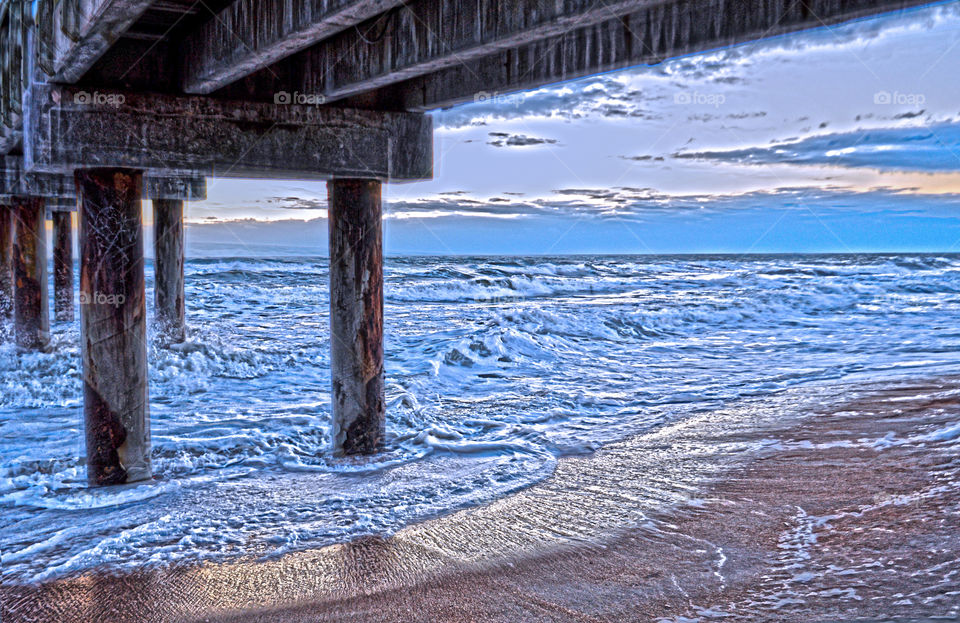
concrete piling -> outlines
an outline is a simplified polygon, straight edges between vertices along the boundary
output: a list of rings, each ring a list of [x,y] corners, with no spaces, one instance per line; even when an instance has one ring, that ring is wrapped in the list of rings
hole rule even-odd
[[[142,172],[134,169],[100,168],[76,170],[75,180],[79,203],[81,336],[84,386],[84,407],[88,481],[93,485],[109,485],[148,479],[152,476],[148,393],[145,290],[141,206]]]
[[[45,206],[43,198],[19,196],[11,198],[14,216],[13,271],[14,281],[14,329],[17,346],[29,350],[44,350],[49,346],[50,334],[47,283],[47,255],[45,229]]]
[[[12,208],[8,205],[0,203],[0,318],[12,319],[14,306],[13,250],[14,220]]]
[[[155,311],[157,329],[173,341],[182,342],[185,338],[184,252],[183,201],[174,199],[153,199],[154,217]]]
[[[54,302],[55,319],[59,321],[74,321],[73,277],[73,247],[71,213],[64,211],[54,211],[52,213],[53,231]]]
[[[332,394],[332,433],[334,454],[341,455],[374,453],[382,444],[385,430],[383,354],[383,267],[381,211],[381,182],[369,179],[335,179],[328,182],[329,208]]]

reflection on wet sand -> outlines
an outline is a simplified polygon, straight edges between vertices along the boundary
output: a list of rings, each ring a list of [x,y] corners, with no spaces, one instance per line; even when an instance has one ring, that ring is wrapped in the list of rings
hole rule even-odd
[[[388,538],[370,538],[271,559],[148,570],[122,574],[90,573],[37,586],[3,586],[4,621],[313,621],[319,619],[385,620],[659,620],[675,622],[712,619],[800,621],[853,617],[960,615],[960,488],[960,378],[886,386],[829,388],[822,392],[738,403],[736,408],[710,412],[604,448],[593,456],[563,459],[550,479],[493,503],[409,527]]]

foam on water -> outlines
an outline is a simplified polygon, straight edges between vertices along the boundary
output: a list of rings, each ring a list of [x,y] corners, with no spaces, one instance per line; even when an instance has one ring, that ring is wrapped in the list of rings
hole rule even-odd
[[[951,371],[960,345],[960,256],[849,256],[741,257],[391,258],[386,273],[387,449],[373,459],[341,460],[330,455],[329,342],[326,260],[316,258],[191,260],[186,267],[190,336],[184,345],[150,347],[150,390],[155,482],[98,490],[86,489],[83,465],[82,402],[78,333],[74,325],[55,324],[52,353],[20,354],[8,342],[0,346],[0,537],[4,578],[41,579],[99,564],[131,565],[246,555],[268,556],[372,533],[385,534],[414,521],[493,499],[546,477],[561,456],[589,453],[603,444],[746,397],[854,377],[872,380]],[[931,439],[959,434],[951,429],[931,432]]]

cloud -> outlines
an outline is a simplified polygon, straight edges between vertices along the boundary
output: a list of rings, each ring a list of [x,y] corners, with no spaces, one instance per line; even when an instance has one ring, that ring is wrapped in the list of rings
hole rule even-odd
[[[960,197],[951,194],[919,196],[908,190],[879,187],[862,192],[840,187],[786,187],[744,193],[672,195],[651,188],[626,186],[610,188],[575,187],[556,189],[545,197],[523,198],[504,192],[487,198],[468,198],[461,196],[441,196],[411,200],[393,201],[385,205],[385,220],[470,218],[485,219],[518,219],[534,223],[543,218],[568,218],[588,220],[647,220],[652,217],[693,215],[701,217],[720,213],[793,209],[809,205],[825,212],[836,210],[873,210],[879,206],[897,212],[908,206],[912,209],[923,209],[925,201],[933,204],[948,203],[953,206],[960,206]]]
[[[661,117],[653,111],[656,103],[667,98],[665,93],[643,90],[630,84],[632,71],[627,71],[617,76],[599,76],[581,79],[561,86],[547,87],[531,91],[504,95],[494,94],[483,101],[433,113],[440,127],[455,128],[487,125],[493,120],[531,119],[536,118],[571,120],[592,117],[609,118],[656,119]]]
[[[275,196],[266,198],[262,203],[265,207],[270,207],[280,209],[305,210],[326,210],[328,206],[327,198],[290,196],[282,197]]]
[[[918,111],[901,113],[893,116],[893,119],[897,120],[902,119],[910,119],[922,116],[926,111],[924,110],[920,110]]]
[[[385,249],[387,253],[513,253],[754,252],[949,249],[960,234],[955,215],[960,208],[960,194],[922,195],[882,188],[859,192],[836,188],[786,188],[741,194],[669,196],[648,188],[620,187],[612,189],[574,188],[559,189],[550,196],[528,201],[510,201],[498,195],[491,200],[470,200],[452,197],[392,202],[387,206]],[[191,256],[326,255],[326,218],[307,220],[262,221],[247,219],[218,223],[188,224],[187,235]],[[918,235],[905,240],[902,230],[909,229]]]
[[[662,156],[654,156],[647,154],[649,155],[628,156],[622,155],[618,158],[625,160],[641,162],[646,161],[650,161],[661,162],[666,159]]]
[[[812,136],[801,140],[791,139],[770,145],[722,151],[681,152],[674,154],[674,158],[715,161],[740,164],[793,164],[875,169],[885,171],[924,171],[933,172],[960,171],[960,122],[955,121],[922,127],[859,129],[849,132]]]
[[[558,141],[554,139],[535,137],[519,134],[512,134],[501,132],[490,132],[488,144],[497,147],[516,147],[549,144],[556,144]]]

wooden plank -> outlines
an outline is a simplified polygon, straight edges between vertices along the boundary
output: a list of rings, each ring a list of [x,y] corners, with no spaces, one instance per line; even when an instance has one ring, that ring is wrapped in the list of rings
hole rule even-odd
[[[289,85],[290,89],[309,96],[320,96],[327,103],[397,82],[469,62],[511,47],[563,33],[577,27],[598,23],[643,7],[658,4],[664,0],[568,0],[561,2],[542,0],[424,0],[411,3],[385,17],[371,20],[319,43],[262,72],[296,79],[302,77],[302,83]]]
[[[237,0],[189,36],[184,43],[186,64],[184,69],[183,90],[188,93],[207,94],[354,25],[403,4],[403,0]]]
[[[630,0],[602,3],[585,0],[558,3],[529,0],[507,3],[502,0],[423,0],[395,13],[381,40],[367,43],[352,29],[298,53],[225,89],[223,93],[268,100],[274,92],[285,91],[330,102],[348,98],[345,104],[396,110],[425,111],[637,65],[657,63],[667,59],[925,4],[926,0],[722,0]]]
[[[925,0],[804,0],[739,0],[735,3],[719,0],[684,0],[676,2],[663,3],[614,19],[512,49],[400,83],[366,95],[368,102],[379,102],[407,110],[424,111],[503,96],[515,92],[637,65],[658,63],[670,58],[726,47],[807,29],[816,28],[890,11],[895,11],[926,4]]]
[[[42,23],[41,38],[44,55],[49,57],[46,63],[51,73],[49,77],[54,82],[76,83],[110,47],[150,6],[153,0],[74,0],[59,2],[50,14],[50,19]]]

